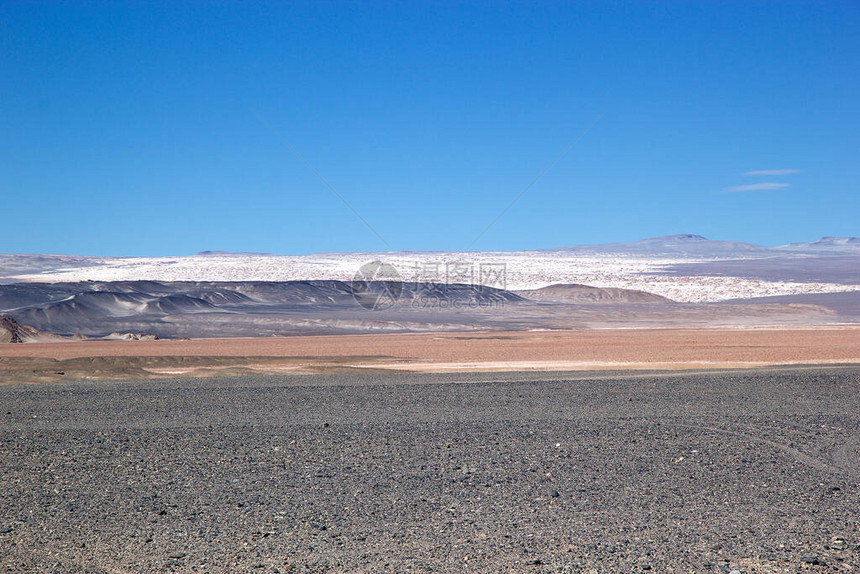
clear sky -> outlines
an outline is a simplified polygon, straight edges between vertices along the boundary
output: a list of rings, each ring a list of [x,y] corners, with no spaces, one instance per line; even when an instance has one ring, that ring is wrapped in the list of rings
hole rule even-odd
[[[682,232],[772,245],[860,233],[860,2],[403,2],[195,3],[165,2],[35,2],[0,0],[0,252],[108,255],[184,255],[207,249],[283,253],[373,250],[511,250],[630,240]],[[576,139],[576,143],[527,191],[521,193]],[[474,244],[476,237],[510,205],[502,217]]]

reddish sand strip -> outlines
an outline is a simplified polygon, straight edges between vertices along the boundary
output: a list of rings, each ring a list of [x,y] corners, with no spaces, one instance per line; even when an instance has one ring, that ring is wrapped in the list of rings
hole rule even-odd
[[[597,368],[700,368],[707,365],[726,366],[812,363],[860,363],[860,326],[839,327],[768,328],[654,329],[463,333],[350,335],[271,338],[173,340],[147,341],[91,341],[56,343],[9,344],[0,346],[0,357],[29,357],[63,359],[86,357],[184,356],[305,358],[314,366],[328,363],[361,367],[402,368],[420,370],[475,370],[485,366],[490,370]]]

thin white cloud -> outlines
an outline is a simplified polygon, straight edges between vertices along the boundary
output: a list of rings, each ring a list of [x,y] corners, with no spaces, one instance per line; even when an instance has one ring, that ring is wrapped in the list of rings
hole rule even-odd
[[[803,172],[802,170],[796,169],[773,169],[771,170],[758,170],[745,172],[743,175],[746,176],[774,176],[789,175]]]
[[[765,182],[767,183],[762,183],[746,185],[735,186],[724,189],[723,191],[728,193],[739,192],[762,191],[779,190],[787,187],[791,184],[785,183]]]

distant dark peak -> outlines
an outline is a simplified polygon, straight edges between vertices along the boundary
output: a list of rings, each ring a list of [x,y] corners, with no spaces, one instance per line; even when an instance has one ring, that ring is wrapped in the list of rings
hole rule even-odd
[[[856,244],[860,243],[860,238],[854,237],[837,237],[825,236],[811,244],[818,244],[839,245],[848,244]]]
[[[21,343],[38,340],[45,335],[35,328],[21,324],[10,316],[0,314],[0,343]]]
[[[238,256],[261,255],[270,255],[269,253],[255,252],[232,252],[226,251],[208,250],[207,250],[196,253],[197,256]]]
[[[5,315],[0,315],[0,336],[4,340],[1,342],[17,343],[21,343],[23,342],[19,334],[20,326],[13,318]]]
[[[705,237],[695,234],[676,234],[667,236],[654,238],[651,240],[662,240],[685,241],[708,241]]]

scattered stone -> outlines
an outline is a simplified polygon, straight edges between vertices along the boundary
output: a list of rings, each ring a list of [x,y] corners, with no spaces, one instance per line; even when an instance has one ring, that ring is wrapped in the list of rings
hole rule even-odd
[[[187,553],[182,552],[178,552],[169,555],[169,558],[174,559],[181,559],[185,557]]]
[[[553,490],[550,495],[552,498],[556,498],[560,497],[560,493],[557,490]]]
[[[805,564],[816,565],[823,565],[825,564],[818,556],[807,556],[801,557],[801,562]]]
[[[831,537],[830,548],[837,550],[844,550],[847,545],[845,541],[842,537],[838,536]]]
[[[14,529],[11,527],[3,527],[1,528],[0,529],[0,534],[5,534],[10,532]]]

